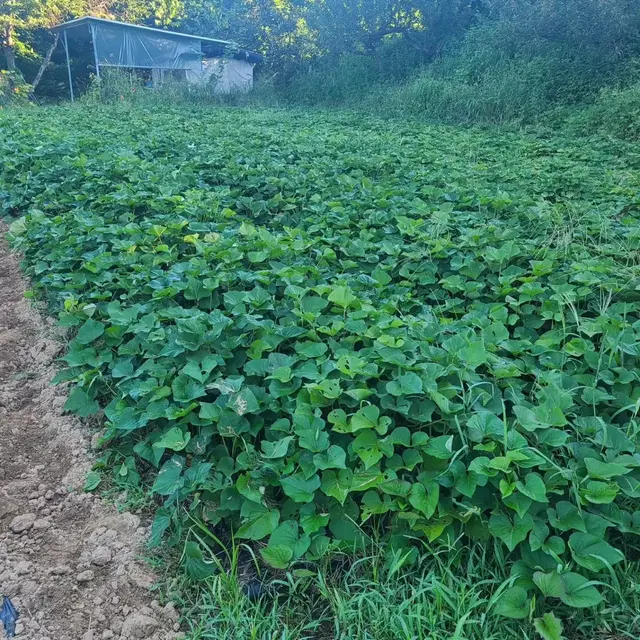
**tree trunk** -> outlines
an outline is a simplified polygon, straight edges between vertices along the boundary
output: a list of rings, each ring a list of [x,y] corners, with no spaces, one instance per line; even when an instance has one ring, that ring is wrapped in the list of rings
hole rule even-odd
[[[378,48],[376,48],[374,54],[380,77],[382,77],[384,70],[382,58],[380,51]]]
[[[49,66],[52,55],[57,46],[59,39],[59,34],[57,31],[55,34],[54,41],[50,47],[34,79],[29,92],[32,97],[47,67]]]
[[[16,71],[15,56],[13,41],[13,30],[11,26],[7,26],[3,35],[2,48],[5,55],[7,70],[11,72]]]

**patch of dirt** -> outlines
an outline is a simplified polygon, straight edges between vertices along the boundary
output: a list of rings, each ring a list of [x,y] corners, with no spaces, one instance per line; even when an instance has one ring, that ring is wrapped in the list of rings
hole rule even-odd
[[[25,640],[83,640],[124,639],[176,640],[181,637],[176,610],[171,603],[162,607],[148,590],[156,579],[149,568],[138,561],[148,531],[137,515],[118,512],[95,496],[81,492],[84,480],[91,465],[89,430],[78,419],[63,412],[66,394],[62,387],[51,387],[50,380],[57,370],[54,362],[62,347],[54,338],[54,323],[42,317],[22,295],[28,286],[20,273],[18,256],[11,253],[4,238],[5,227],[0,227],[0,593],[10,597],[20,613],[16,637]]]

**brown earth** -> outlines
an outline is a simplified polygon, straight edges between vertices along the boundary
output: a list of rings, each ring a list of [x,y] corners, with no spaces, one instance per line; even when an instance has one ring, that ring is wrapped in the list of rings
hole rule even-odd
[[[125,639],[174,640],[180,637],[177,612],[171,603],[162,607],[149,591],[156,579],[148,567],[139,561],[148,531],[137,515],[120,512],[81,488],[91,465],[90,431],[81,421],[63,412],[66,389],[49,385],[62,344],[55,338],[54,322],[43,318],[22,295],[29,285],[20,275],[18,256],[10,252],[0,226],[0,595],[9,596],[20,612],[16,638],[27,640],[76,640]]]

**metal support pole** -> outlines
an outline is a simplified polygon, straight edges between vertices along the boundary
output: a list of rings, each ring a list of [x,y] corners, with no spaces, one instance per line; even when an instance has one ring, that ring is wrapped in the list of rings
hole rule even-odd
[[[91,28],[92,42],[94,55],[94,59],[96,71],[96,76],[100,81],[100,72],[98,60],[96,44],[95,35],[95,27],[92,23]]]
[[[66,28],[63,32],[63,41],[65,50],[67,67],[68,75],[69,86],[71,101],[74,102],[74,94],[72,82],[72,78],[70,61],[68,45],[67,34]]]

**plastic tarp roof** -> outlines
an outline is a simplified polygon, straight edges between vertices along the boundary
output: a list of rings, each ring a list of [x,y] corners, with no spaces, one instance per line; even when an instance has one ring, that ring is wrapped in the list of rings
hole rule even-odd
[[[201,44],[199,40],[148,31],[115,24],[93,23],[92,27],[94,35],[94,43],[98,64],[107,66],[145,68],[201,70],[202,56]]]
[[[88,16],[53,27],[55,31],[68,32],[70,37],[88,40],[93,39],[98,65],[139,68],[202,70],[202,57],[217,56],[225,56],[229,47],[232,57],[249,61],[254,63],[262,61],[262,56],[253,52],[235,48],[231,42],[216,39]]]

